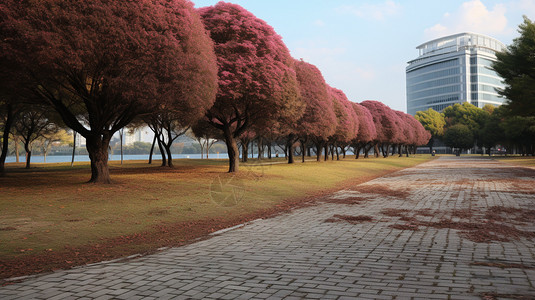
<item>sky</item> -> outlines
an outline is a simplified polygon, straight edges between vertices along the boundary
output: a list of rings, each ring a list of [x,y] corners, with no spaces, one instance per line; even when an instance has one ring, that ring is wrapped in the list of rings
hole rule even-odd
[[[535,21],[535,0],[472,0],[468,1],[448,0],[377,0],[373,1],[349,0],[227,0],[243,7],[272,26],[282,38],[294,58],[304,60],[318,67],[328,84],[344,91],[351,101],[378,100],[395,110],[406,111],[405,70],[407,62],[418,57],[417,46],[436,38],[462,32],[473,32],[492,36],[508,46],[518,34],[518,25],[523,22],[523,15]],[[217,4],[217,0],[192,0],[196,8]]]

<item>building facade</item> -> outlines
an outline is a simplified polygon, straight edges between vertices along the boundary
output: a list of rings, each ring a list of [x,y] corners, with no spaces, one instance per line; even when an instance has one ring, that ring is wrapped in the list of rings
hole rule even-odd
[[[406,70],[406,83],[407,113],[413,115],[418,111],[423,111],[431,108],[440,112],[446,107],[458,103],[468,102],[480,108],[487,104],[497,106],[502,105],[505,99],[498,94],[496,90],[504,87],[502,80],[490,67],[496,59],[495,53],[505,49],[505,45],[496,39],[484,35],[472,33],[462,33],[444,37],[427,42],[417,47],[419,54],[418,58],[409,61]]]

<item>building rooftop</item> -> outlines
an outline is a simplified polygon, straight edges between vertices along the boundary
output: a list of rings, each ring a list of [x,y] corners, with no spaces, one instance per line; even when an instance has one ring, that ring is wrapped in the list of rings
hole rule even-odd
[[[444,53],[453,52],[463,49],[471,48],[475,47],[489,50],[493,52],[499,52],[506,48],[504,44],[494,38],[481,34],[466,32],[434,39],[416,47],[419,51],[419,58],[436,55]]]

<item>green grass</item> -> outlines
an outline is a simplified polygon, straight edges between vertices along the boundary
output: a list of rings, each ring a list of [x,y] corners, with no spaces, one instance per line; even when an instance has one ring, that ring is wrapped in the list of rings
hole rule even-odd
[[[506,156],[508,157],[504,157],[494,158],[502,162],[519,166],[528,167],[535,167],[535,158],[531,156],[524,156],[526,157],[518,156]]]
[[[359,159],[349,158],[339,161],[297,163],[292,165],[285,164],[283,159],[278,159],[279,164],[265,165],[268,160],[254,161],[240,165],[240,172],[236,174],[227,173],[227,162],[223,160],[177,160],[175,169],[159,167],[157,161],[152,167],[141,161],[129,161],[121,165],[117,162],[110,162],[113,185],[84,184],[90,178],[88,163],[79,163],[73,167],[68,164],[35,164],[31,170],[24,170],[20,164],[8,164],[8,176],[0,179],[0,260],[10,260],[46,252],[63,251],[68,248],[99,244],[111,239],[123,236],[158,231],[159,226],[170,226],[174,224],[213,224],[215,229],[220,228],[217,223],[228,224],[224,221],[245,219],[249,216],[274,209],[290,201],[297,203],[311,197],[327,193],[427,161],[431,156],[418,156],[408,158],[402,157]],[[128,247],[126,254],[153,250],[166,242],[149,240],[144,243],[132,243],[122,247]],[[192,229],[178,226],[172,238],[186,238]]]

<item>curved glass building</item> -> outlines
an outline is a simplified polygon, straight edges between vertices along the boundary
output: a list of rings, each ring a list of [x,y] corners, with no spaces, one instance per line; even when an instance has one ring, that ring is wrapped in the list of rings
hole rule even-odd
[[[427,42],[417,47],[419,54],[418,58],[408,62],[406,73],[407,112],[413,116],[418,111],[422,111],[431,108],[440,112],[446,107],[456,103],[469,102],[481,108],[486,104],[497,106],[503,104],[504,100],[495,90],[503,87],[502,79],[490,68],[492,62],[496,60],[495,53],[503,50],[506,45],[495,39],[484,35],[472,33],[461,33],[444,37]]]

